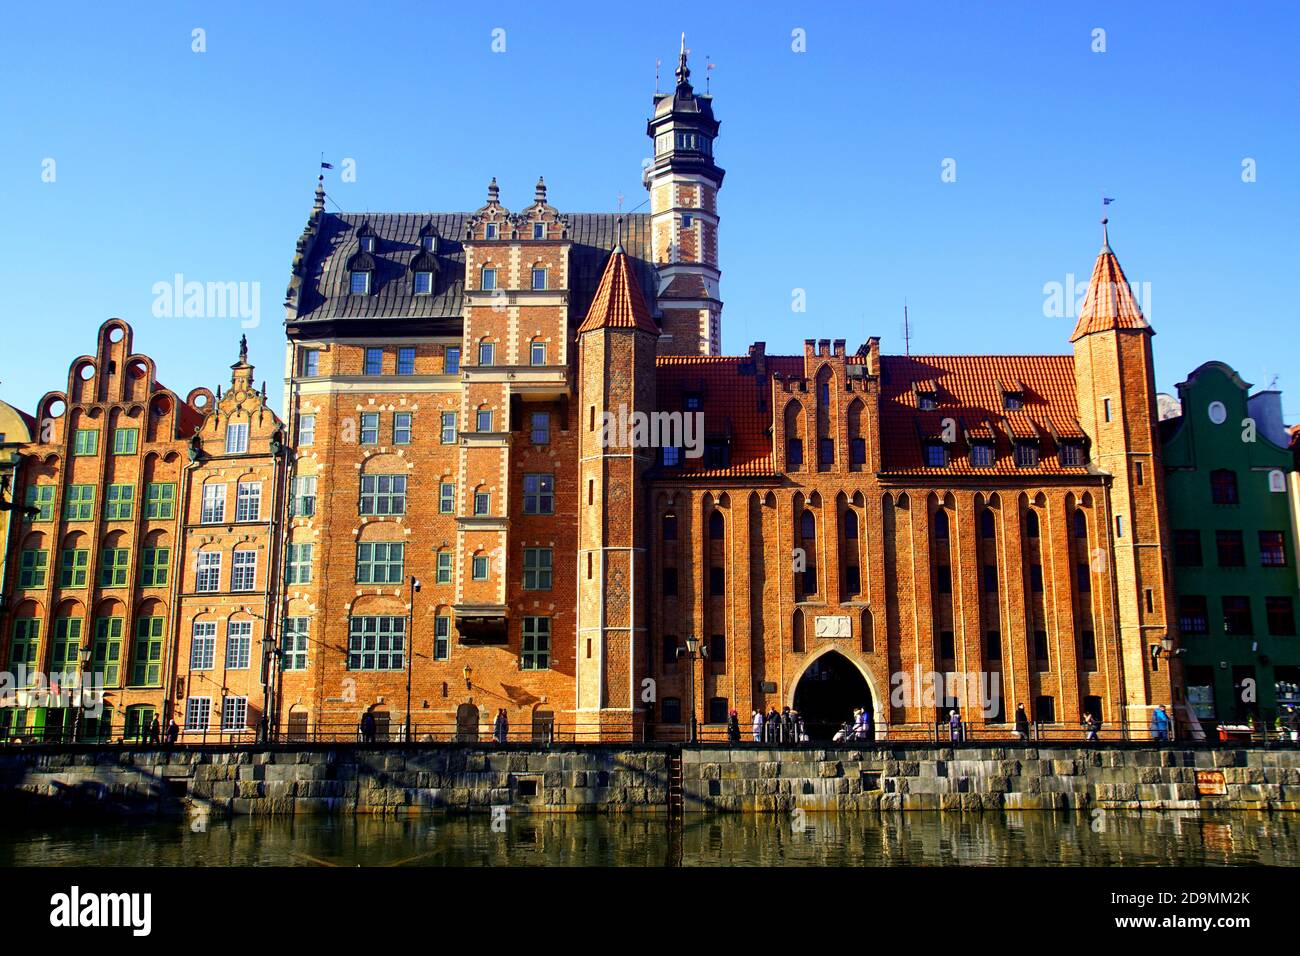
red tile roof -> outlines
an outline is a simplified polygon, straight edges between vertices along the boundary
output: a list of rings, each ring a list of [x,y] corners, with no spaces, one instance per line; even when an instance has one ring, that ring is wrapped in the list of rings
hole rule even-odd
[[[1072,355],[1038,356],[881,356],[881,419],[882,467],[885,473],[921,473],[939,475],[984,475],[1078,473],[1081,468],[1061,466],[1056,455],[1057,438],[1083,439],[1084,435],[1078,424]],[[947,418],[955,420],[958,432],[946,467],[926,467],[923,447],[927,439],[939,440]],[[994,438],[995,464],[990,468],[974,468],[969,461],[969,439]],[[1015,466],[1013,438],[1039,439],[1039,465],[1028,468]],[[921,411],[914,384],[918,382],[932,382],[939,402],[937,409]],[[1015,411],[1005,409],[1005,391],[1020,392],[1023,408]]]
[[[1118,329],[1150,329],[1134,297],[1126,276],[1107,242],[1104,243],[1095,264],[1078,321],[1070,339],[1071,343],[1087,334]]]
[[[1057,453],[1058,439],[1084,439],[1084,434],[1078,425],[1072,355],[1040,356],[881,356],[881,422],[882,462],[884,473],[978,476],[1038,474],[1081,474],[1083,467],[1060,465]],[[776,477],[772,438],[771,377],[798,379],[805,373],[804,356],[765,356],[766,375],[760,376],[752,356],[658,356],[657,361],[658,409],[665,411],[683,411],[688,395],[699,395],[704,415],[705,439],[726,437],[731,445],[729,467],[709,467],[708,458],[685,459],[664,474],[706,478],[729,477]],[[945,468],[924,465],[924,443],[940,437],[946,417],[957,422],[957,439]],[[994,439],[995,463],[990,469],[970,466],[969,439]],[[1014,438],[1038,439],[1039,465],[1019,468],[1014,461]],[[1004,409],[1004,390],[1020,391],[1023,409]],[[921,411],[917,392],[934,391],[938,409]],[[860,364],[859,358],[849,356],[848,364]]]
[[[608,260],[587,316],[578,329],[578,334],[602,328],[640,329],[658,336],[660,331],[651,316],[627,255],[620,244]]]

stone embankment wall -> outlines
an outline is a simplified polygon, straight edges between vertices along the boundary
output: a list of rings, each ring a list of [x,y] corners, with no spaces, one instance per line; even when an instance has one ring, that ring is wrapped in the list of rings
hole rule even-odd
[[[471,745],[243,749],[117,750],[85,748],[31,748],[0,750],[0,812],[204,812],[224,814],[483,812],[502,806],[513,812],[668,812],[671,768],[680,754],[682,805],[687,812],[786,812],[794,810],[890,811],[894,810],[1209,809],[1300,810],[1300,749],[1237,749],[1118,746],[958,747],[878,744],[864,748],[638,747],[618,745],[511,748]],[[1204,794],[1221,785],[1222,795]]]

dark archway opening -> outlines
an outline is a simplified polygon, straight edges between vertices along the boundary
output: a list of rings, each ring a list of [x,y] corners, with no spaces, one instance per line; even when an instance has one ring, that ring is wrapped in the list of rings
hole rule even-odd
[[[839,652],[830,652],[813,661],[801,677],[795,689],[794,707],[802,715],[810,740],[829,741],[846,722],[851,722],[854,708],[866,708],[874,723],[873,702],[869,686],[856,666]]]

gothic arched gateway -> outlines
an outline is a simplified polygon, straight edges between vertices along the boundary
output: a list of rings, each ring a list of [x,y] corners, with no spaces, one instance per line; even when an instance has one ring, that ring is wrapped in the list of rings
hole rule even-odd
[[[856,665],[839,652],[830,651],[812,661],[799,679],[794,692],[794,707],[802,715],[808,735],[814,741],[829,741],[843,724],[851,721],[854,708],[866,708],[874,722],[874,703],[869,685]]]

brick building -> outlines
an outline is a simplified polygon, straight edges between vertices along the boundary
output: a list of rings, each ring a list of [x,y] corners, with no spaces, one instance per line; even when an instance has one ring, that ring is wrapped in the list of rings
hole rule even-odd
[[[949,706],[960,708],[968,727],[1005,732],[1019,704],[1050,729],[1076,734],[1081,713],[1144,724],[1151,707],[1172,698],[1163,472],[1156,433],[1151,334],[1107,243],[1098,257],[1069,355],[901,356],[883,354],[875,338],[850,352],[843,341],[807,340],[800,355],[770,355],[756,342],[744,356],[721,356],[718,192],[724,172],[713,161],[719,126],[710,100],[691,86],[683,51],[673,92],[655,95],[647,132],[655,145],[645,173],[649,213],[563,213],[538,179],[530,206],[508,210],[494,179],[473,213],[330,214],[322,185],[299,241],[286,296],[285,436],[242,354],[220,399],[200,388],[182,403],[146,377],[125,385],[82,386],[75,369],[134,360],[101,332],[100,356],[77,361],[67,397],[76,418],[132,415],[148,421],[142,455],[120,461],[71,455],[72,431],[27,447],[20,481],[56,510],[32,525],[24,551],[49,550],[69,534],[183,543],[170,557],[170,589],[66,595],[48,580],[18,598],[20,618],[44,618],[71,599],[93,608],[118,600],[136,619],[161,613],[169,662],[158,688],[119,691],[117,706],[165,708],[199,735],[267,722],[291,736],[353,734],[368,712],[377,735],[486,735],[499,710],[515,737],[544,736],[554,727],[578,737],[679,736],[694,717],[715,734],[729,711],[797,705],[817,733],[827,733],[859,705],[896,734],[925,733]],[[137,458],[136,502],[161,481],[181,490],[168,517],[111,520],[98,515],[109,484]],[[90,525],[64,527],[65,472],[99,490],[90,499]],[[970,675],[935,688],[927,674]],[[3,649],[28,646],[11,626]]]

